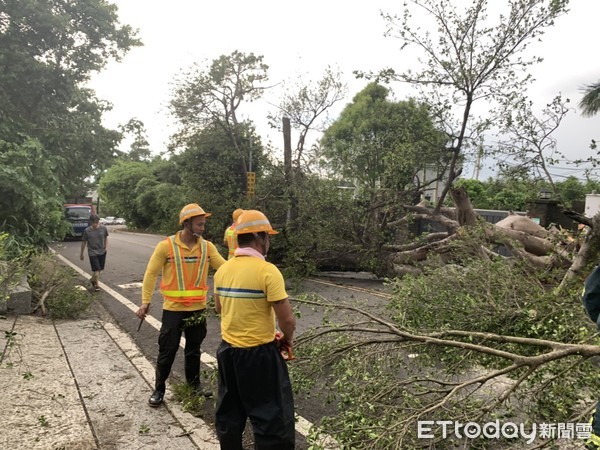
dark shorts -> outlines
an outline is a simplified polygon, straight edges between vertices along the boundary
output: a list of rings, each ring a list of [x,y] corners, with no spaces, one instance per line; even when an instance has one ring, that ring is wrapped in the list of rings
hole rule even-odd
[[[89,255],[89,258],[92,272],[94,272],[104,270],[105,263],[106,257],[106,253],[102,254],[104,255]]]

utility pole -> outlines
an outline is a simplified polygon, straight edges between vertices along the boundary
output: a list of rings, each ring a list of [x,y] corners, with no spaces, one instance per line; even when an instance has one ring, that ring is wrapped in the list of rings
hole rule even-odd
[[[286,226],[289,226],[294,216],[293,210],[295,201],[294,194],[294,190],[292,166],[291,134],[291,127],[290,120],[287,116],[282,118],[282,123],[284,146],[284,162],[285,180],[288,192],[288,198],[289,202],[286,217]]]
[[[256,175],[252,170],[252,141],[250,138],[249,143],[249,161],[247,175],[247,199],[253,199],[255,195],[255,191]]]

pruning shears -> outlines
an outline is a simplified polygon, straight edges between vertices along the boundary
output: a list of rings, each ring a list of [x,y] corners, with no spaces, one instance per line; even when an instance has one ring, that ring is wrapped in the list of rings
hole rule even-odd
[[[281,331],[277,330],[275,334],[275,338],[276,344],[281,354],[282,358],[286,361],[290,361],[296,359],[292,351],[292,347],[286,344],[281,341],[283,334]]]

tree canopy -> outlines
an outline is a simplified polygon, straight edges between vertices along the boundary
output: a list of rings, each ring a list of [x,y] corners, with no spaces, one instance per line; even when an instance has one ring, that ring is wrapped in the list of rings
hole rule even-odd
[[[249,164],[249,155],[248,148],[243,148],[238,110],[244,101],[251,102],[261,97],[268,79],[268,67],[263,61],[263,57],[234,51],[231,55],[223,55],[212,61],[208,69],[197,63],[186,71],[182,72],[174,84],[173,97],[170,103],[171,112],[181,125],[179,132],[173,138],[173,149],[185,147],[185,141],[204,129],[218,126],[227,133],[238,153],[237,157],[245,177]]]
[[[354,97],[352,103],[346,106],[338,118],[326,131],[321,142],[323,155],[331,169],[342,176],[348,181],[356,182],[359,188],[371,192],[377,189],[390,189],[402,191],[412,184],[416,173],[425,169],[428,164],[443,165],[443,136],[435,127],[431,119],[428,106],[412,100],[396,102],[388,100],[389,89],[376,83],[371,83]]]
[[[2,4],[0,18],[0,149],[6,162],[0,169],[8,180],[19,168],[19,159],[10,157],[16,153],[35,157],[34,148],[51,170],[35,171],[36,181],[45,199],[54,199],[51,207],[55,209],[65,195],[86,193],[85,179],[108,167],[118,152],[119,132],[103,127],[101,120],[102,115],[110,106],[96,98],[94,92],[84,87],[91,74],[102,69],[109,59],[119,59],[132,47],[141,44],[131,27],[118,24],[117,7],[102,0],[86,0],[78,2],[67,2],[56,0],[4,0]],[[3,209],[0,218],[3,227],[21,232],[30,226],[38,227],[40,223],[34,220],[38,212],[23,216],[23,211]],[[9,193],[15,204],[24,204],[29,201],[25,189]],[[37,204],[30,209],[50,206]],[[50,229],[56,229],[59,223],[55,223]]]

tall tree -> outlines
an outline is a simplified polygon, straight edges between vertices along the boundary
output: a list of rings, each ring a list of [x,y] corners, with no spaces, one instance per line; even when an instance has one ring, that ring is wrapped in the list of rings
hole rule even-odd
[[[261,97],[266,86],[264,84],[268,79],[268,66],[263,63],[263,56],[257,56],[252,53],[245,54],[235,50],[231,55],[223,55],[213,61],[208,69],[199,64],[195,64],[188,70],[180,75],[175,83],[173,98],[170,103],[170,110],[181,126],[179,131],[174,137],[173,142],[174,148],[181,148],[187,139],[192,138],[205,128],[212,128],[215,124],[226,132],[235,148],[240,169],[245,177],[248,170],[250,149],[244,146],[243,128],[239,124],[238,111],[243,101],[251,102]]]
[[[309,171],[314,170],[316,156],[307,154],[306,144],[308,134],[312,131],[324,132],[329,123],[329,112],[334,105],[343,100],[347,92],[347,87],[340,79],[340,74],[328,67],[319,80],[312,82],[297,81],[284,89],[284,93],[278,105],[278,112],[269,114],[270,125],[274,128],[281,130],[282,117],[290,118],[291,127],[298,132],[298,136],[292,162],[293,166],[298,170]]]
[[[340,74],[327,67],[321,79],[313,82],[306,82],[301,79],[288,86],[284,86],[284,93],[278,105],[278,112],[269,114],[270,126],[283,132],[283,119],[288,118],[291,129],[297,130],[298,136],[295,151],[291,150],[291,135],[289,152],[284,149],[284,159],[286,183],[287,217],[286,225],[292,228],[298,217],[299,201],[301,178],[306,174],[318,169],[319,149],[317,143],[307,149],[307,137],[311,131],[318,131],[322,132],[329,123],[328,113],[333,106],[344,98],[348,87],[340,81]]]
[[[368,192],[374,192],[380,189],[390,189],[401,191],[411,184],[418,172],[424,170],[427,165],[442,163],[443,137],[434,126],[429,113],[429,107],[413,100],[397,102],[388,100],[389,89],[377,83],[371,83],[354,97],[352,102],[342,112],[339,118],[325,132],[321,142],[323,155],[333,171],[356,183],[361,190]]]
[[[326,130],[321,141],[324,162],[338,178],[356,184],[359,199],[364,202],[364,212],[360,214],[361,232],[356,238],[368,249],[377,250],[396,232],[389,224],[390,218],[397,217],[402,204],[411,202],[418,193],[414,179],[430,165],[445,165],[443,147],[443,135],[433,126],[427,105],[419,104],[413,100],[397,102],[388,100],[389,89],[376,83],[369,83],[342,112],[339,118]]]
[[[0,119],[0,139],[2,151],[19,148],[23,151],[41,151],[58,181],[58,188],[47,195],[55,195],[59,204],[60,197],[84,188],[84,180],[110,164],[116,153],[120,136],[118,132],[106,129],[101,122],[102,113],[110,106],[95,98],[95,94],[84,86],[92,72],[101,70],[110,58],[118,60],[133,46],[140,45],[131,27],[118,25],[117,7],[102,0],[84,0],[77,2],[67,2],[60,0],[1,0],[0,5]],[[20,217],[12,229],[21,233],[29,226],[26,219]],[[48,180],[34,179],[33,183],[49,186]],[[3,210],[7,217],[14,216],[16,212]],[[9,167],[17,164],[17,160],[8,159]],[[11,192],[11,196],[19,196],[21,192]]]
[[[388,24],[388,35],[396,37],[402,41],[404,47],[414,46],[422,52],[421,65],[399,73],[392,68],[380,72],[379,76],[410,83],[419,88],[422,94],[433,106],[433,112],[447,133],[447,151],[451,158],[447,180],[436,210],[439,211],[447,194],[455,181],[461,175],[463,155],[469,147],[493,121],[489,118],[477,121],[473,110],[476,101],[483,100],[490,106],[499,98],[519,98],[531,77],[526,71],[527,67],[542,59],[538,57],[527,57],[524,53],[530,43],[538,39],[547,27],[553,24],[555,19],[566,12],[568,0],[509,0],[501,5],[495,2],[494,6],[502,8],[495,24],[488,17],[488,0],[475,0],[462,11],[451,2],[443,0],[408,0],[403,16],[384,14]],[[414,6],[420,14],[418,19],[413,18]]]
[[[127,155],[130,160],[134,161],[151,160],[151,155],[145,127],[142,121],[133,117],[126,124],[121,126],[120,130],[122,134],[131,136],[132,140],[129,151]]]

